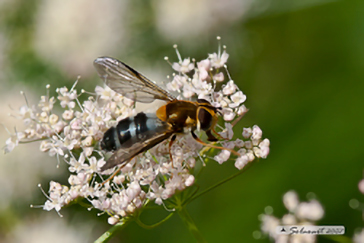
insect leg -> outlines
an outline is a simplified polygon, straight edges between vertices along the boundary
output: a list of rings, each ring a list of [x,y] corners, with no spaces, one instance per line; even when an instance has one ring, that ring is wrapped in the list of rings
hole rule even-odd
[[[176,138],[176,134],[174,134],[171,139],[169,143],[169,153],[171,162],[173,162],[173,160],[171,152],[171,147],[174,142]]]
[[[234,127],[241,119],[246,113],[247,111],[248,113],[248,108],[246,111],[237,118],[231,123],[232,127]]]
[[[221,139],[224,140],[230,140],[227,138],[225,138],[222,136],[216,131],[215,130],[213,127],[212,129],[211,129],[213,133]]]
[[[222,146],[217,146],[203,142],[199,137],[198,139],[197,135],[193,132],[191,132],[192,136],[196,141],[205,146],[209,147],[223,150],[227,150],[234,154],[238,156],[242,156],[239,153],[232,149],[221,147]]]
[[[112,175],[103,182],[102,181],[101,186],[104,186],[105,182],[106,183],[115,177],[127,163],[131,161],[134,157],[132,157],[132,158],[122,164]]]

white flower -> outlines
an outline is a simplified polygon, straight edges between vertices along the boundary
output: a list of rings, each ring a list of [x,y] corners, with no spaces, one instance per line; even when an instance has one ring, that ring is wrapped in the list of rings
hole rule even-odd
[[[270,143],[269,139],[264,139],[263,141],[259,143],[260,153],[259,152],[259,157],[266,159],[268,155],[270,151]]]
[[[133,181],[126,190],[126,195],[130,198],[134,198],[138,195],[140,194],[141,190],[139,183],[137,181]]]
[[[253,149],[253,145],[252,141],[248,140],[249,141],[245,141],[244,144],[245,148],[248,149]]]
[[[236,168],[240,170],[244,168],[245,166],[249,161],[249,157],[247,155],[243,155],[240,157],[236,159],[238,160],[236,160],[234,165],[235,165]]]
[[[364,179],[360,181],[358,185],[359,190],[363,195],[364,193]]]
[[[236,91],[237,87],[234,82],[235,81],[231,80],[224,86],[222,91],[224,95],[230,95],[234,93]]]
[[[209,59],[205,59],[197,63],[199,78],[199,79],[203,81],[208,79],[209,77],[209,71],[211,67],[211,63]]]
[[[102,99],[108,101],[112,99],[115,95],[115,91],[111,90],[108,86],[104,87],[104,88],[100,86],[96,86],[95,91],[98,96],[99,94],[100,99]]]
[[[220,72],[218,73],[213,76],[213,80],[217,81],[218,82],[223,82],[224,80],[224,76],[223,72]]]
[[[183,86],[186,82],[187,83],[186,77],[178,75],[175,75],[172,81],[173,82],[168,83],[167,85],[167,89],[171,91],[175,91],[180,92],[180,90]]]
[[[353,238],[353,242],[356,243],[363,243],[364,241],[364,229],[363,229],[359,232],[355,233],[355,234]]]
[[[243,105],[239,107],[237,111],[237,115],[242,116],[249,110],[244,106],[246,105]]]
[[[82,128],[82,119],[78,118],[73,119],[70,123],[70,126],[72,130],[81,130]]]
[[[61,148],[64,149],[72,150],[75,146],[76,145],[80,142],[79,141],[78,139],[75,139],[69,135],[68,135],[64,138],[63,143],[63,145],[61,141],[58,141],[60,145]]]
[[[186,179],[185,181],[185,185],[188,187],[194,184],[195,178],[193,175],[189,175]]]
[[[95,159],[97,158],[93,156],[89,159],[89,166],[86,166],[85,168],[86,172],[91,173],[93,173],[101,171],[101,168],[104,162],[104,159],[102,158],[99,160]]]
[[[68,181],[71,186],[86,185],[89,181],[91,177],[91,174],[85,173],[86,172],[81,172],[76,175],[71,175],[68,180]]]
[[[252,134],[252,129],[250,128],[243,128],[243,131],[242,136],[247,139],[248,137],[249,139]]]
[[[184,59],[181,63],[173,63],[172,68],[178,72],[183,73],[187,73],[194,69],[194,63],[192,63],[190,62],[190,58],[188,58]]]
[[[320,220],[323,216],[324,215],[324,211],[320,203],[316,200],[312,200],[309,202],[303,202],[298,205],[296,213],[297,217],[301,219],[305,219],[309,220],[314,221]]]
[[[231,108],[235,108],[239,106],[241,103],[245,102],[246,98],[246,94],[245,96],[242,91],[239,91],[230,96],[231,99],[233,103],[229,105]]]
[[[224,108],[222,111],[223,117],[225,121],[232,121],[235,117],[236,115],[231,108]]]
[[[120,217],[118,215],[114,215],[114,216],[108,218],[108,222],[110,225],[114,225],[118,223],[120,221]]]
[[[286,214],[282,217],[282,221],[281,219],[283,225],[296,225],[297,223],[296,217],[292,214]]]
[[[70,164],[69,170],[70,172],[74,172],[78,173],[84,169],[86,165],[85,164],[85,157],[83,153],[82,152],[78,160],[72,157],[69,162]]]
[[[49,117],[49,121],[50,125],[54,125],[57,124],[58,120],[59,122],[59,117],[55,114],[51,114]]]
[[[262,223],[261,228],[262,232],[266,233],[267,234],[272,238],[275,239],[277,235],[276,230],[277,226],[281,225],[280,224],[280,220],[275,217],[270,215],[263,215],[261,219]]]
[[[159,205],[161,205],[163,203],[163,199],[162,197],[164,190],[165,189],[161,186],[160,186],[154,181],[151,185],[151,187],[150,187],[152,191],[149,196],[151,199],[155,199],[155,203]]]
[[[239,148],[240,148],[244,147],[245,143],[244,140],[238,139],[236,139],[235,142],[235,146]]]
[[[194,95],[195,95],[194,89],[192,85],[193,84],[186,84],[185,86],[184,84],[183,91],[183,96],[188,99],[192,97]]]
[[[285,206],[290,212],[294,212],[297,207],[299,203],[299,201],[297,193],[294,191],[289,191],[285,193],[283,197],[283,202]]]
[[[42,108],[42,111],[46,112],[50,112],[53,108],[54,103],[56,102],[54,98],[55,97],[51,97],[50,99],[46,96],[41,96],[41,99],[38,105],[38,106]]]
[[[220,164],[221,164],[228,160],[230,156],[231,152],[227,150],[222,150],[219,154],[214,157],[215,160]]]
[[[66,87],[62,87],[64,88],[59,88],[58,91],[59,95],[57,99],[61,101],[60,105],[61,103],[62,108],[64,108],[67,106],[71,109],[75,108],[75,104],[74,100],[77,98],[77,94],[75,90],[71,90],[70,93]]]
[[[252,140],[258,140],[262,138],[262,130],[256,125],[254,125],[253,128],[252,133],[252,137],[251,135]]]
[[[216,68],[220,68],[221,67],[226,63],[229,56],[230,55],[225,52],[225,49],[221,55],[216,54],[218,53],[209,54],[209,57],[211,61],[211,65]]]
[[[30,126],[33,121],[34,121],[35,117],[35,112],[33,108],[29,108],[27,105],[23,105],[25,106],[20,107],[19,112],[19,119],[23,120],[25,126]]]
[[[11,137],[7,139],[5,143],[6,143],[5,147],[3,149],[5,154],[11,152],[17,145],[18,147],[19,141],[19,135],[23,134],[21,133],[16,133],[16,134],[9,136]]]
[[[68,188],[63,186],[59,183],[52,181],[50,183],[49,196],[49,200],[47,200],[43,207],[44,210],[49,211],[53,209],[54,209],[58,212],[59,212],[64,204],[65,200],[65,193],[67,192]]]
[[[225,123],[225,130],[223,132],[219,133],[222,137],[227,139],[230,140],[233,138],[234,134],[233,130],[233,126],[229,123]]]
[[[196,159],[192,157],[188,158],[186,161],[186,165],[190,168],[194,168],[196,164]]]

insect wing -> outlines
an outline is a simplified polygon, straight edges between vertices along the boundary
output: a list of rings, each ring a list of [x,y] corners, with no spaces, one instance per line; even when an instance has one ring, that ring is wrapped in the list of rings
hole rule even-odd
[[[165,90],[159,87],[154,83],[138,72],[124,63],[116,59],[109,57],[101,57],[94,60],[94,65],[99,75],[106,85],[116,92],[126,97],[138,102],[147,103],[153,102],[156,99],[170,101],[177,99]]]
[[[130,148],[122,148],[118,150],[108,159],[106,163],[101,169],[103,171],[112,168],[117,165],[122,165],[127,163],[137,155],[153,147],[168,138],[173,134],[173,131],[168,130],[162,133],[158,134],[157,134],[153,137],[144,141],[133,144]]]

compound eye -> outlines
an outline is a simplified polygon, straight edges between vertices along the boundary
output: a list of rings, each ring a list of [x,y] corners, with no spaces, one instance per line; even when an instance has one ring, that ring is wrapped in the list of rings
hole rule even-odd
[[[210,130],[212,125],[213,119],[213,115],[206,109],[202,107],[198,110],[198,120],[200,124],[200,129],[201,129],[205,131]]]

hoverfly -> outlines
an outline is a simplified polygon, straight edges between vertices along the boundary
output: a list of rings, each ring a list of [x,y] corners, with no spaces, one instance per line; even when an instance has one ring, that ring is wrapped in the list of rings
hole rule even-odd
[[[238,155],[236,151],[206,143],[199,139],[194,132],[196,130],[201,130],[205,132],[207,136],[207,140],[212,142],[219,140],[211,132],[222,138],[214,129],[218,118],[218,109],[211,105],[207,100],[199,99],[195,102],[191,101],[179,100],[175,97],[126,64],[116,59],[109,57],[101,57],[94,60],[94,65],[99,75],[106,85],[116,92],[137,102],[150,103],[157,99],[166,101],[166,104],[158,108],[155,113],[148,113],[140,112],[134,117],[129,117],[119,121],[117,125],[106,131],[100,145],[103,150],[115,152],[101,169],[103,171],[121,165],[114,175],[124,166],[137,155],[146,151],[165,140],[171,137],[169,144],[169,150],[176,138],[176,134],[191,133],[194,139],[203,145],[215,148],[228,150]],[[169,151],[171,160],[173,159]]]

